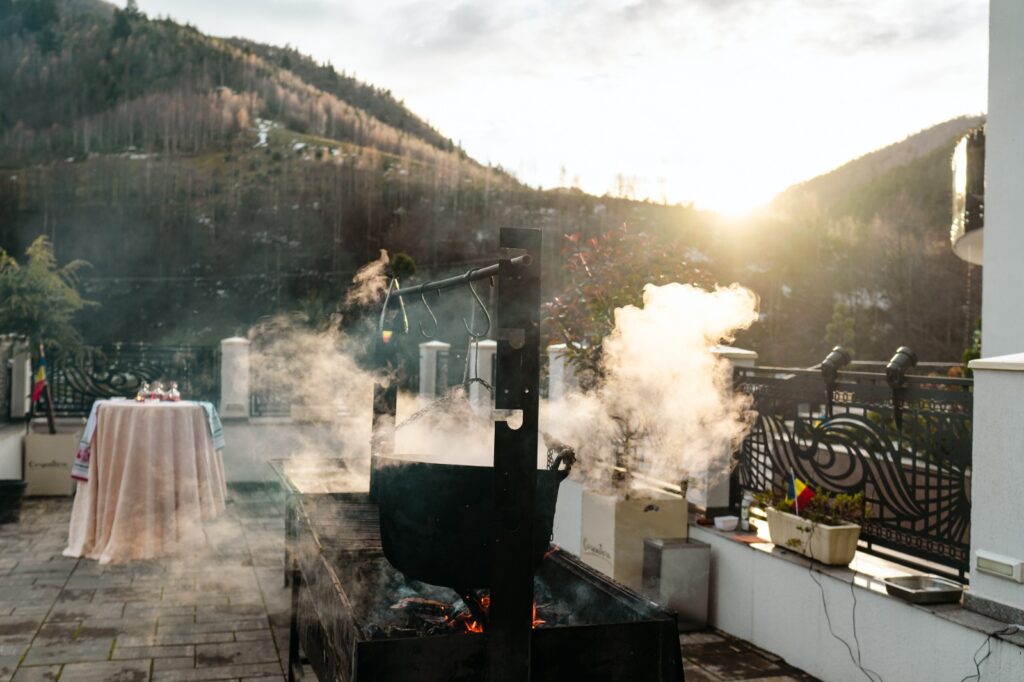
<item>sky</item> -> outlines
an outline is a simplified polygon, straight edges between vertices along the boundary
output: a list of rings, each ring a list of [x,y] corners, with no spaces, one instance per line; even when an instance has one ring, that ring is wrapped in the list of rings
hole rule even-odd
[[[622,194],[734,213],[750,210],[790,186],[941,121],[986,110],[988,0],[276,0],[139,0],[140,9],[150,15],[168,15],[216,36],[238,35],[263,42],[288,45],[391,92],[479,161],[500,165],[533,186],[578,186],[595,194]]]

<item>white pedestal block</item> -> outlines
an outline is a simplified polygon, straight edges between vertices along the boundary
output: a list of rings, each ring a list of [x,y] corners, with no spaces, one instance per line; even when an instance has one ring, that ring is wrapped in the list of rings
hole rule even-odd
[[[443,391],[447,386],[438,386],[437,378],[438,358],[439,354],[450,350],[451,344],[434,340],[419,344],[419,395],[422,402],[431,401],[438,396],[439,390]]]
[[[553,526],[553,542],[564,550],[579,556],[581,549],[582,515],[582,501],[584,489],[581,484],[571,479],[566,479],[560,485]]]
[[[11,418],[16,420],[23,418],[29,413],[31,404],[32,376],[32,371],[30,355],[26,351],[14,355],[11,361]]]
[[[547,347],[549,363],[548,382],[548,399],[554,401],[564,396],[567,391],[576,386],[575,373],[574,367],[570,364],[566,355],[566,344],[556,344]]]
[[[248,339],[236,337],[221,340],[221,398],[219,411],[222,418],[248,418],[250,406],[250,343]]]
[[[480,378],[493,388],[494,382],[494,372],[497,348],[497,342],[493,340],[482,340],[470,345],[469,373],[470,379]],[[471,382],[469,389],[469,398],[472,405],[478,410],[490,410],[493,403],[492,393],[484,386],[478,382]]]

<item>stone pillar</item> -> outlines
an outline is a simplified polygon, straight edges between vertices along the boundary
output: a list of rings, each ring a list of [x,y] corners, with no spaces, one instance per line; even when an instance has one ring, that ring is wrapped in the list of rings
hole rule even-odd
[[[437,381],[438,359],[439,354],[450,350],[451,344],[439,341],[433,340],[419,344],[419,397],[421,402],[433,401],[438,394],[439,389],[443,391],[447,386],[438,386]]]
[[[688,501],[709,511],[725,511],[730,505],[730,478],[728,474],[723,472],[697,472],[691,475],[687,496]],[[730,375],[734,367],[754,367],[759,354],[754,351],[722,345],[716,345],[710,351],[713,355],[728,362]],[[733,453],[726,453],[721,461],[727,461]]]
[[[575,371],[567,356],[565,343],[547,346],[547,352],[549,360],[548,385],[548,399],[553,401],[562,397],[570,389],[576,386]]]
[[[469,352],[469,375],[471,379],[480,378],[493,388],[494,378],[495,359],[497,350],[497,341],[488,339],[472,343]],[[470,402],[474,407],[489,410],[493,403],[493,393],[477,382],[470,382],[469,395]]]
[[[989,76],[988,111],[986,123],[986,137],[983,272],[983,305],[982,352],[986,358],[1024,351],[1024,308],[1020,304],[1020,292],[1024,291],[1024,268],[1019,267],[1024,257],[1024,193],[1020,189],[1024,181],[1024,72],[1024,4],[1018,0],[990,0]]]
[[[1020,446],[1024,439],[1024,423],[1019,409],[1024,399],[1024,353],[971,361],[970,366],[974,372],[973,459],[970,485],[971,493],[971,585],[964,599],[965,606],[1005,622],[1024,623],[1024,574],[1012,575],[1015,563],[1024,566],[1024,513],[1017,502],[1021,495],[1021,484],[1024,479],[1024,461]],[[979,552],[983,558],[996,556],[998,564],[1007,566],[1011,575],[1002,576],[978,570]]]
[[[239,337],[233,337],[221,340],[221,389],[220,414],[222,418],[248,418],[250,413],[250,340]]]
[[[29,413],[31,406],[32,374],[31,359],[28,350],[14,354],[11,360],[11,389],[10,402],[12,419],[22,419]]]

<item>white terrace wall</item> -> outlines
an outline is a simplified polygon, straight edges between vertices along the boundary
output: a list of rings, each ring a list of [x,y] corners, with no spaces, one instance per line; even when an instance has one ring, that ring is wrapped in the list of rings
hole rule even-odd
[[[827,682],[867,679],[854,665],[844,645],[830,635],[820,592],[806,568],[728,538],[715,532],[692,524],[689,537],[711,544],[712,559],[710,625],[776,654],[810,674]],[[856,622],[864,666],[878,673],[883,680],[897,682],[957,680],[976,673],[972,658],[986,638],[981,632],[939,617],[927,610],[861,587],[855,587],[857,601]],[[825,574],[815,573],[823,586],[833,629],[853,646],[851,585]],[[993,638],[991,655],[983,665],[981,680],[1024,680],[1024,649]]]

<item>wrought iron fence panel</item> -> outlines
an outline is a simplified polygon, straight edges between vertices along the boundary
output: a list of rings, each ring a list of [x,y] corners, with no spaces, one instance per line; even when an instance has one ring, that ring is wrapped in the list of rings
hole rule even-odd
[[[134,397],[144,382],[177,382],[182,398],[217,402],[220,391],[220,360],[219,349],[215,347],[162,347],[132,344],[116,344],[92,348],[80,357],[52,353],[47,357],[49,387],[57,416],[83,416],[88,414],[95,400],[110,397]],[[45,394],[36,412],[47,410]]]
[[[737,452],[736,481],[741,489],[784,491],[790,474],[832,493],[863,493],[871,515],[862,525],[861,540],[868,549],[884,548],[902,555],[941,565],[962,577],[969,566],[971,454],[973,392],[971,379],[910,376],[899,398],[899,427],[891,390],[883,374],[842,372],[833,391],[829,415],[825,383],[817,370],[766,368],[735,368],[734,389],[751,396],[754,417],[751,431]]]

